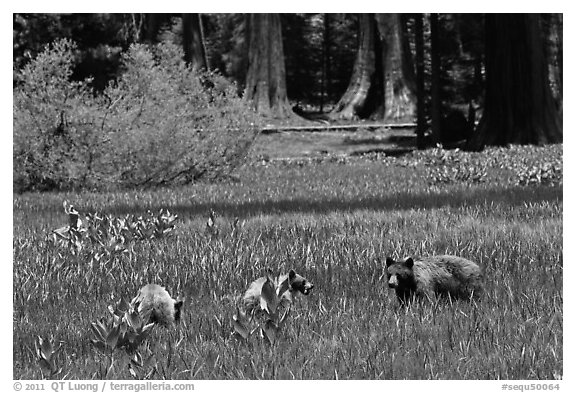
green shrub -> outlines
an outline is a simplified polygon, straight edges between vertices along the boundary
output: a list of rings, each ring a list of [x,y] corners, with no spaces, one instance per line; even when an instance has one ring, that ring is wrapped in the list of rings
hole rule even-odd
[[[200,73],[189,68],[182,59],[182,50],[168,42],[152,47],[139,44],[131,46],[122,59],[124,72],[98,96],[90,88],[90,80],[75,82],[70,80],[74,63],[75,43],[61,39],[50,46],[17,74],[14,92],[14,184],[16,192],[35,189],[98,188],[130,187],[148,185],[167,185],[188,183],[203,178],[212,179],[227,175],[242,163],[259,129],[257,116],[238,95],[235,86],[216,73]]]
[[[93,159],[106,140],[103,133],[94,131],[98,118],[98,104],[89,87],[89,80],[81,82],[70,81],[76,46],[71,41],[62,40],[54,43],[27,65],[16,76],[14,92],[14,138],[13,142],[14,178],[15,190],[65,188],[72,186],[79,182],[86,182],[90,176]]]

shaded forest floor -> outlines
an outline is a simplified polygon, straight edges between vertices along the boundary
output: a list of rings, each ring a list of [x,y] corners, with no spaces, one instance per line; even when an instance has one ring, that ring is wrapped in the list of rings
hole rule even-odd
[[[283,131],[271,133],[262,133],[258,138],[252,150],[252,155],[257,158],[270,159],[283,159],[326,156],[353,156],[374,153],[378,153],[395,156],[412,151],[416,148],[416,135],[413,128],[390,129],[386,127],[372,129],[363,125],[355,130],[323,131],[319,132],[303,131]]]

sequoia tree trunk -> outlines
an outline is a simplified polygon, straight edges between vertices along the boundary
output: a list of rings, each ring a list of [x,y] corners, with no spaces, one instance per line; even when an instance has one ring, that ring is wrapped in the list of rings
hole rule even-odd
[[[487,145],[526,144],[542,144],[562,141],[562,124],[554,103],[548,80],[547,67],[543,44],[539,14],[487,14],[485,20],[486,42],[486,77],[485,108],[477,130],[469,142],[469,149],[478,150]]]
[[[250,32],[249,47],[249,63],[244,98],[249,101],[257,112],[266,117],[281,118],[291,117],[293,113],[288,102],[286,90],[286,77],[280,19],[280,14],[250,14],[249,25]]]
[[[416,112],[415,79],[412,58],[404,28],[401,14],[376,14],[376,20],[382,45],[384,96],[384,120],[391,122],[404,122],[413,121]]]
[[[330,117],[341,119],[353,119],[362,116],[369,97],[368,96],[375,71],[376,66],[374,46],[375,46],[375,23],[373,14],[359,14],[359,45],[350,82],[346,91],[330,113]]]
[[[423,21],[423,14],[415,14],[415,39],[416,61],[416,73],[417,119],[417,126],[416,130],[417,136],[417,145],[418,149],[424,149],[425,145],[424,140],[424,134],[427,126],[425,112],[425,86],[424,63],[424,44]]]
[[[431,121],[432,139],[435,145],[436,144],[440,143],[441,111],[440,86],[440,55],[439,48],[438,25],[438,14],[430,14],[431,44]]]
[[[560,113],[562,113],[563,90],[562,71],[562,59],[563,55],[562,40],[563,33],[562,18],[562,14],[546,14],[542,16],[545,18],[547,27],[548,51],[546,52],[547,62],[549,65],[549,76],[552,86],[551,90]]]
[[[558,52],[557,56],[558,70],[558,77],[560,90],[561,108],[563,107],[563,14],[557,14],[558,40]]]
[[[380,119],[393,122],[408,121],[413,121],[415,113],[414,80],[414,72],[409,50],[400,14],[360,14],[359,19],[360,28],[359,37],[359,46],[350,82],[347,90],[331,112],[331,117],[341,119],[367,118]]]
[[[200,70],[208,70],[208,65],[205,46],[201,16],[200,14],[183,14],[182,17],[183,41],[184,59],[193,69]]]
[[[321,85],[320,106],[320,111],[322,114],[325,100],[330,100],[330,94],[331,90],[330,85],[331,78],[330,65],[331,62],[330,49],[331,36],[330,31],[330,14],[326,12],[323,16],[323,40],[322,63],[322,81]]]

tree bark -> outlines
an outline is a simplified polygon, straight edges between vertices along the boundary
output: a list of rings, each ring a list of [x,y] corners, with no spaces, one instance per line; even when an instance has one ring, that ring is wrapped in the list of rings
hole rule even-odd
[[[330,65],[331,61],[330,50],[330,38],[331,40],[330,31],[330,14],[326,13],[323,16],[323,42],[322,65],[322,77],[320,103],[320,111],[322,114],[325,100],[325,97],[328,101],[330,98],[330,82],[331,78]]]
[[[375,71],[376,65],[374,46],[375,46],[375,22],[372,14],[359,14],[359,21],[360,28],[359,35],[359,45],[350,82],[346,91],[335,106],[330,115],[331,117],[341,119],[353,119],[361,116],[368,99],[368,95],[372,82]]]
[[[546,51],[547,61],[550,69],[549,74],[552,86],[551,91],[561,114],[563,99],[562,62],[563,52],[562,44],[563,27],[562,24],[562,14],[546,14],[542,16],[546,19],[548,41],[545,47],[549,49]]]
[[[473,150],[478,150],[487,145],[528,144],[542,144],[562,141],[562,125],[556,109],[548,81],[547,67],[539,18],[538,14],[487,14],[485,19],[486,41],[486,79],[485,108],[477,130],[467,146]]]
[[[557,14],[558,40],[558,55],[557,53],[558,58],[557,60],[558,64],[559,82],[561,102],[563,103],[563,14]]]
[[[424,134],[427,124],[426,125],[425,108],[425,100],[424,51],[423,14],[415,14],[415,36],[416,58],[416,75],[417,109],[417,127],[416,131],[417,137],[417,145],[418,149],[422,149],[425,147],[424,138]]]
[[[415,112],[414,81],[414,72],[400,14],[360,14],[359,19],[360,30],[359,35],[359,46],[350,82],[348,88],[331,113],[331,117],[341,119],[368,118],[399,122],[413,119]]]
[[[293,113],[288,102],[286,90],[286,77],[280,19],[279,14],[250,14],[249,27],[250,31],[249,48],[249,64],[244,98],[252,103],[253,108],[259,113],[267,117],[282,118],[292,117]]]
[[[431,42],[431,121],[432,139],[435,145],[441,142],[441,110],[440,87],[440,59],[439,48],[438,25],[438,14],[430,14]]]
[[[137,17],[135,16],[139,14],[131,14],[133,21],[138,23],[137,31],[138,30],[136,42],[154,43],[158,42],[158,35],[163,24],[166,23],[169,18],[169,14],[161,13],[147,13],[145,14],[141,14]]]
[[[414,72],[411,54],[405,32],[401,14],[377,14],[376,19],[381,41],[382,41],[384,82],[384,120],[394,122],[407,122],[413,120],[416,110],[414,78]]]
[[[200,70],[207,70],[208,66],[203,31],[201,16],[200,14],[183,14],[182,17],[183,41],[184,59],[193,69]]]

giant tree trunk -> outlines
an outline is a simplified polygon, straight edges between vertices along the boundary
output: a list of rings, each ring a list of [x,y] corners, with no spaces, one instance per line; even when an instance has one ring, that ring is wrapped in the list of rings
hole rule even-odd
[[[485,108],[478,128],[469,144],[469,148],[476,150],[481,149],[484,145],[531,144],[553,143],[562,141],[562,125],[555,106],[548,82],[546,61],[544,53],[539,15],[535,14],[487,14],[485,19],[486,39],[486,79]]]
[[[193,69],[202,70],[208,70],[208,65],[204,40],[203,30],[201,16],[200,14],[186,14],[188,13],[182,15],[182,27],[183,33],[182,37],[183,41],[184,59]]]
[[[415,112],[414,81],[414,72],[410,61],[408,44],[404,36],[404,31],[400,14],[360,14],[359,19],[360,28],[359,39],[359,46],[350,82],[348,88],[331,113],[331,117],[342,119],[365,118],[382,119],[395,122],[413,120]]]
[[[435,144],[440,143],[441,125],[441,112],[440,89],[440,61],[441,63],[439,48],[438,25],[438,14],[434,13],[430,15],[431,43],[431,121],[432,139]]]
[[[563,14],[557,14],[558,42],[558,51],[557,55],[558,71],[558,78],[560,90],[561,108],[563,107]]]
[[[418,149],[424,149],[425,145],[424,140],[424,134],[427,126],[425,112],[425,86],[424,63],[424,43],[423,20],[423,14],[415,14],[415,39],[416,61],[416,85],[417,107],[417,126],[416,130],[417,136],[417,145]]]
[[[321,85],[320,106],[320,111],[322,114],[325,98],[326,97],[329,101],[331,92],[330,83],[331,79],[330,64],[331,63],[330,48],[331,37],[330,30],[330,14],[324,12],[323,17],[323,41],[322,64],[322,81]]]
[[[376,66],[374,46],[375,46],[375,27],[374,16],[371,14],[359,14],[359,46],[350,82],[346,91],[329,115],[334,118],[345,119],[351,119],[356,118],[363,114],[364,108],[367,104],[369,91],[372,84]]]
[[[401,14],[376,14],[376,20],[382,44],[384,92],[384,120],[394,122],[405,122],[414,120],[416,109],[414,77],[415,79],[412,59],[404,29]]]
[[[562,37],[563,33],[562,18],[562,14],[544,14],[542,17],[546,27],[547,45],[545,45],[546,51],[547,64],[549,65],[549,76],[551,83],[551,91],[560,113],[561,111],[563,98],[562,63]]]
[[[250,34],[249,45],[249,64],[244,98],[252,103],[253,108],[259,113],[267,117],[283,118],[290,117],[293,113],[288,102],[286,90],[286,75],[279,14],[251,14],[249,21]]]

